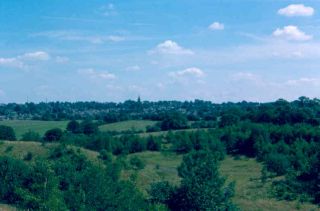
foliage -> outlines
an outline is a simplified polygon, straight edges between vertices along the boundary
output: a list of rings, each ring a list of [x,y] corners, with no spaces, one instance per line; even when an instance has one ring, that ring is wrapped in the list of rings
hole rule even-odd
[[[152,183],[148,192],[150,196],[150,201],[153,203],[168,204],[170,200],[174,197],[175,188],[171,185],[170,185],[168,181],[160,181],[162,182]]]
[[[63,134],[62,130],[58,128],[53,128],[55,129],[48,130],[45,134],[43,139],[45,140],[43,141],[50,142],[59,141],[61,138]]]
[[[82,131],[85,135],[90,135],[95,134],[97,133],[99,129],[98,130],[98,125],[92,122],[93,121],[86,120],[82,122],[81,122],[80,126]]]
[[[21,140],[24,141],[35,141],[37,142],[42,140],[40,134],[36,132],[30,130],[30,131],[27,132],[23,134]]]
[[[144,168],[145,167],[145,163],[139,158],[135,156],[131,158],[129,162],[133,169],[138,170],[140,170]]]
[[[82,153],[71,148],[61,145],[53,150],[50,156],[51,168],[58,179],[58,189],[63,197],[63,201],[69,210],[143,210],[147,207],[142,196],[131,183],[119,180],[119,166],[117,163],[105,162],[105,167],[93,165]]]
[[[169,200],[169,207],[173,210],[234,210],[237,208],[231,203],[231,198],[233,195],[234,184],[231,183],[225,187],[225,179],[219,175],[218,168],[218,161],[212,154],[206,151],[195,151],[185,156],[182,163],[178,169],[179,176],[182,178],[181,185],[175,192],[173,197]]]
[[[225,185],[225,179],[218,174],[219,160],[223,160],[226,154],[232,155],[242,160],[243,156],[256,159],[264,165],[261,178],[266,186],[272,180],[272,190],[276,198],[288,200],[311,201],[320,204],[320,169],[319,165],[320,137],[319,122],[320,100],[302,97],[297,100],[289,102],[282,99],[269,103],[252,103],[244,102],[215,104],[211,102],[196,100],[192,102],[165,101],[155,102],[129,100],[122,103],[99,103],[93,102],[21,104],[8,104],[0,105],[0,115],[10,119],[70,120],[66,132],[61,131],[60,126],[49,127],[28,131],[30,127],[25,127],[22,140],[31,141],[39,141],[44,131],[48,130],[42,139],[47,142],[58,142],[68,145],[74,145],[99,152],[99,158],[105,161],[101,166],[94,166],[79,152],[69,147],[59,147],[53,151],[48,161],[37,161],[34,154],[22,154],[22,158],[27,164],[5,158],[1,161],[3,181],[0,193],[1,201],[17,204],[22,207],[32,209],[55,209],[54,203],[63,208],[77,210],[142,209],[148,207],[140,193],[135,190],[131,183],[124,182],[119,180],[121,169],[126,164],[123,156],[134,153],[128,163],[136,170],[144,168],[144,160],[135,155],[145,151],[163,151],[167,153],[175,152],[178,158],[182,153],[185,157],[178,172],[182,180],[180,187],[174,187],[167,183],[157,183],[150,187],[151,201],[155,207],[160,204],[165,204],[175,210],[204,210],[208,209],[225,210],[234,208],[230,200],[233,190],[232,185]],[[0,125],[0,139],[15,140],[14,130]],[[47,178],[50,183],[49,189],[43,189],[43,178]],[[165,132],[148,134],[139,134],[143,131],[159,131],[161,128]],[[14,127],[20,140],[22,132]],[[10,154],[13,149],[8,147],[4,153]],[[133,194],[133,199],[127,199],[127,193]],[[141,172],[147,171],[151,165],[147,165]],[[59,122],[64,128],[67,122]],[[118,122],[114,124],[101,125],[105,123]],[[157,173],[163,167],[158,166]],[[120,203],[125,199],[127,204]],[[20,172],[16,167],[24,169]],[[276,181],[271,178],[276,175]],[[97,187],[106,189],[101,191]],[[136,199],[140,204],[134,203]],[[130,120],[123,122],[117,121]]]
[[[8,126],[2,125],[0,125],[0,140],[9,140],[11,141],[16,140],[15,132],[14,132],[13,128]]]
[[[149,136],[147,139],[147,145],[146,143],[147,150],[154,151],[159,151],[161,148],[161,141],[159,137]]]
[[[178,112],[174,112],[165,116],[165,117],[161,124],[161,130],[170,130],[183,129],[188,128],[188,122],[186,116]]]
[[[32,160],[33,156],[34,155],[30,152],[28,152],[24,157],[25,162],[26,161],[28,161]]]
[[[80,133],[82,132],[81,127],[79,122],[75,120],[73,120],[69,122],[67,126],[66,130],[72,133]]]
[[[112,161],[112,156],[109,152],[104,149],[100,151],[98,158],[104,161],[109,163],[110,162]]]

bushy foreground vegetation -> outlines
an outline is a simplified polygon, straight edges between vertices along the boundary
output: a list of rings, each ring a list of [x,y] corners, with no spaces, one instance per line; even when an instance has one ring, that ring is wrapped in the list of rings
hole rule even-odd
[[[266,184],[270,185],[268,192],[274,199],[320,204],[320,142],[320,102],[316,99],[312,100],[303,97],[291,103],[283,100],[263,104],[242,102],[237,104],[214,104],[202,101],[188,102],[161,102],[152,104],[155,110],[150,111],[149,102],[135,102],[109,105],[109,112],[93,119],[70,120],[65,129],[54,128],[47,130],[43,135],[31,130],[23,134],[21,139],[25,141],[37,141],[43,144],[56,144],[57,148],[45,159],[35,160],[32,153],[24,154],[23,161],[10,157],[0,157],[3,168],[11,171],[0,170],[3,183],[0,196],[2,202],[26,208],[49,210],[56,209],[49,207],[58,204],[65,209],[78,210],[126,210],[157,209],[184,210],[234,210],[239,209],[232,201],[236,184],[220,175],[219,166],[226,156],[232,156],[236,159],[243,156],[255,159],[262,164],[260,182],[262,186]],[[165,178],[149,186],[146,193],[141,193],[134,181],[135,173],[124,181],[120,175],[129,168],[132,172],[142,171],[147,165],[136,155],[146,151],[174,153],[178,156],[183,155],[182,163],[177,169],[180,183],[173,183]],[[106,130],[104,124],[129,119],[149,119],[150,121],[138,130],[130,128]],[[66,146],[77,146],[99,153],[99,164],[90,161],[78,151]],[[7,126],[0,126],[0,139],[16,140],[15,131]],[[105,109],[106,104],[91,104],[97,106],[98,113]],[[46,189],[48,184],[44,185],[42,177],[48,182],[52,177],[51,189]],[[126,116],[120,118],[118,107],[126,111]],[[14,178],[15,182],[11,183],[5,178]],[[34,175],[39,175],[40,179],[33,181]],[[56,104],[44,104],[43,109],[47,106]],[[15,166],[25,170],[20,172]],[[99,190],[106,186],[106,191]],[[125,159],[128,154],[131,159]],[[127,198],[133,194],[133,199]],[[6,105],[7,109],[13,105]],[[60,111],[64,113],[63,106]],[[120,203],[127,200],[126,204]]]
[[[144,209],[147,207],[142,196],[130,182],[122,181],[119,180],[120,167],[117,161],[104,166],[95,165],[87,159],[84,155],[77,151],[60,146],[53,149],[47,160],[38,160],[28,165],[22,161],[7,157],[0,157],[0,176],[1,180],[0,191],[0,196],[2,201],[9,204],[14,204],[23,208],[38,210],[137,210]],[[126,202],[123,203],[124,198]]]

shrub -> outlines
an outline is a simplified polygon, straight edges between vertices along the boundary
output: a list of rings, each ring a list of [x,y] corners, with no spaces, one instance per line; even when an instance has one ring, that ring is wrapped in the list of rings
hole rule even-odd
[[[66,129],[68,129],[66,130],[72,133],[80,133],[82,132],[80,124],[75,120],[73,120],[69,122]]]
[[[234,210],[235,207],[230,200],[234,193],[234,183],[231,183],[225,186],[225,178],[219,175],[218,167],[219,165],[217,159],[213,156],[211,152],[203,151],[195,151],[183,157],[182,163],[178,168],[178,175],[182,178],[181,185],[176,191],[172,200],[169,205],[171,209],[176,210]]]
[[[186,153],[190,152],[193,148],[193,146],[192,144],[189,136],[188,133],[184,132],[182,132],[174,134],[174,139],[172,145],[173,150],[177,153]]]
[[[271,153],[265,157],[265,164],[267,168],[268,171],[276,173],[278,175],[282,175],[286,173],[289,169],[291,166],[291,164],[288,157],[285,155],[278,153]]]
[[[161,148],[161,144],[159,138],[153,137],[154,136],[149,136],[147,140],[147,150],[154,151],[159,151]]]
[[[61,138],[63,134],[62,130],[58,128],[54,128],[54,129],[49,130],[45,133],[44,138],[44,140],[48,142],[59,141]]]
[[[236,124],[239,122],[239,117],[235,115],[231,114],[223,114],[221,117],[221,118],[219,122],[219,127],[223,128],[224,127]]]
[[[129,162],[133,169],[138,170],[140,170],[144,168],[145,167],[145,163],[139,158],[135,156],[131,158]]]
[[[26,161],[28,161],[32,160],[33,156],[34,155],[30,152],[28,152],[24,157],[23,159]]]
[[[41,141],[41,137],[39,133],[33,131],[29,131],[25,133],[22,136],[21,140],[24,141],[37,141],[35,142]]]
[[[98,133],[99,129],[98,130],[98,125],[96,124],[91,121],[87,120],[86,120],[82,122],[81,125],[82,130],[84,134],[89,135],[95,134]]]
[[[14,146],[10,145],[12,146],[7,146],[5,150],[6,153],[11,152],[13,150]]]
[[[112,160],[112,155],[104,149],[102,150],[101,150],[98,156],[98,158],[106,162],[111,162]]]
[[[149,191],[148,189],[149,196],[150,194],[150,199],[152,203],[158,203],[167,204],[174,194],[175,188],[169,184],[170,183],[166,181],[163,181],[159,182],[151,184]]]
[[[3,125],[0,125],[0,140],[9,140],[11,141],[16,140],[16,136],[14,131],[12,127],[7,126]]]
[[[188,128],[188,121],[185,115],[184,115],[180,113],[176,112],[174,113],[168,114],[164,119],[161,124],[161,130],[165,130],[163,131],[170,130],[184,129]]]
[[[147,126],[146,128],[146,132],[157,132],[161,131],[161,129],[159,125],[157,124],[156,124],[152,126]]]

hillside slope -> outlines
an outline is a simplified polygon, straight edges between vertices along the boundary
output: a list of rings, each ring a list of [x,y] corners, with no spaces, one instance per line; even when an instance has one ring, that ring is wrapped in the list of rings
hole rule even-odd
[[[272,211],[277,210],[281,211],[286,210],[320,210],[316,205],[308,204],[309,203],[302,204],[296,203],[298,202],[280,201],[275,199],[270,195],[269,190],[272,180],[263,186],[260,181],[262,165],[254,159],[242,158],[237,160],[229,156],[221,162],[220,171],[222,175],[226,176],[228,181],[235,181],[236,183],[234,201],[237,206],[242,210],[249,211]],[[146,164],[145,168],[137,172],[131,170],[125,171],[123,176],[130,179],[130,175],[138,174],[136,176],[135,182],[139,189],[147,196],[147,190],[151,183],[163,180],[169,180],[173,185],[178,185],[180,181],[176,168],[179,166],[182,159],[182,155],[177,155],[173,153],[147,152],[132,154],[128,157],[137,156],[143,160]]]

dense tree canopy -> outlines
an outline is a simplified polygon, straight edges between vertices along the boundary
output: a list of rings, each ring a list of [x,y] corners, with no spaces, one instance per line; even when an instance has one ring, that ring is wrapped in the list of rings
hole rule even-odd
[[[164,119],[161,124],[161,129],[164,130],[169,130],[184,129],[188,128],[188,123],[187,119],[183,114],[176,112],[166,115]]]

